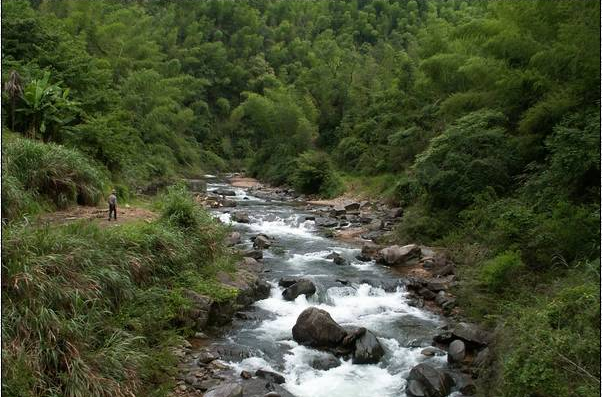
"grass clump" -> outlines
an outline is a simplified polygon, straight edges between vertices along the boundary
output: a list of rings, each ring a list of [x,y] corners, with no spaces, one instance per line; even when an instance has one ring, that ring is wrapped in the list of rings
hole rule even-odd
[[[226,230],[195,204],[187,193],[177,186],[163,195],[163,207],[160,219],[149,223],[143,221],[105,229],[89,222],[79,222],[67,225],[38,227],[21,224],[8,224],[3,229],[2,276],[2,324],[3,394],[10,396],[104,396],[163,395],[169,388],[175,361],[170,349],[182,336],[192,332],[191,325],[181,320],[181,315],[190,304],[183,293],[187,288],[222,301],[231,297],[233,292],[220,286],[214,277],[218,271],[233,271],[232,260],[222,242]]]
[[[73,204],[94,205],[101,200],[106,185],[107,177],[106,173],[88,158],[76,150],[53,144],[49,144],[22,138],[10,137],[2,144],[2,176],[3,180],[2,211],[2,217],[10,220],[25,212],[38,210],[33,201],[49,203],[59,209]]]

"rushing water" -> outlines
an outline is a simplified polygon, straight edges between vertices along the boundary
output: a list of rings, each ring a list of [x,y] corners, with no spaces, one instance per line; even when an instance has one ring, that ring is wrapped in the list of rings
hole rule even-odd
[[[244,243],[251,247],[250,237],[262,232],[276,239],[274,246],[263,253],[267,279],[273,284],[269,298],[256,302],[245,319],[235,319],[232,329],[219,343],[240,351],[249,351],[252,357],[236,359],[229,363],[238,370],[268,369],[284,374],[286,381],[284,388],[299,397],[405,396],[405,379],[412,367],[422,362],[429,363],[436,367],[444,366],[446,356],[426,357],[419,352],[431,343],[432,337],[444,320],[431,313],[408,305],[407,292],[400,286],[393,293],[371,286],[397,278],[390,270],[373,262],[361,262],[354,258],[361,251],[358,247],[320,236],[312,221],[305,221],[306,211],[289,203],[267,201],[247,195],[244,189],[235,189],[238,207],[230,210],[248,212],[251,224],[233,223],[233,227],[242,234]],[[292,338],[292,328],[299,314],[310,305],[326,310],[341,325],[363,326],[375,333],[386,352],[380,363],[373,365],[359,365],[343,360],[340,366],[326,371],[313,369],[310,365],[313,359],[325,353],[299,345]],[[316,285],[318,293],[308,298],[302,295],[292,302],[286,301],[281,296],[283,289],[276,284],[280,277],[309,277]],[[340,253],[349,261],[349,265],[338,266],[325,257],[333,251]],[[208,183],[208,190],[232,187],[215,181]],[[230,221],[230,214],[215,210],[215,214],[226,223]],[[349,285],[344,285],[336,280],[349,280]]]

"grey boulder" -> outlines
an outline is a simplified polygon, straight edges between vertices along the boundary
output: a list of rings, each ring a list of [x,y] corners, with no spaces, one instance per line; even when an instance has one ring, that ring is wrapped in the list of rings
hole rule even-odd
[[[346,336],[346,331],[337,323],[333,320],[329,313],[321,309],[314,307],[309,307],[300,314],[292,330],[293,338],[299,344],[311,347],[332,347],[336,348]]]
[[[311,296],[316,292],[316,288],[313,282],[306,279],[302,279],[290,286],[285,289],[282,294],[285,300],[291,301],[296,299],[300,295],[304,294],[307,296]]]

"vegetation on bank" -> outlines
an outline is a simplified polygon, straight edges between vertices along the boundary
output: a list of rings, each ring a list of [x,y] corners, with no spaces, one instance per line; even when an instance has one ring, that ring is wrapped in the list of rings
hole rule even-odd
[[[2,272],[2,328],[3,354],[2,394],[9,396],[126,396],[137,395],[162,396],[171,390],[176,360],[171,349],[182,341],[182,337],[191,334],[193,325],[183,314],[190,303],[183,295],[183,290],[188,289],[222,300],[231,298],[235,292],[214,280],[217,271],[233,271],[234,267],[222,241],[226,230],[197,205],[183,187],[173,187],[161,199],[161,218],[149,223],[143,221],[106,228],[86,221],[62,225],[33,226],[25,224],[13,224],[3,229]]]
[[[245,169],[254,176],[278,184],[288,184],[309,195],[336,196],[347,182],[405,209],[395,240],[448,246],[460,268],[462,284],[458,293],[468,315],[500,331],[496,365],[480,391],[486,395],[529,396],[590,396],[600,385],[598,304],[590,298],[599,287],[600,158],[599,1],[387,1],[180,1],[176,2],[36,1],[11,0],[2,2],[3,129],[54,145],[16,139],[3,146],[2,219],[18,219],[43,209],[51,209],[77,202],[93,203],[111,180],[122,196],[133,190],[166,184],[178,176],[227,169]],[[184,212],[176,211],[156,224],[169,229],[188,227]]]

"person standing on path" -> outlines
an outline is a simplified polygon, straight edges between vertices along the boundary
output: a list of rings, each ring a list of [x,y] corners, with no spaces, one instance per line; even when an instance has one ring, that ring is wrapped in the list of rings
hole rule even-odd
[[[111,194],[110,194],[108,199],[109,209],[109,219],[107,220],[111,221],[111,214],[113,214],[113,218],[115,221],[117,220],[116,215],[116,206],[117,202],[116,191],[112,190]]]

